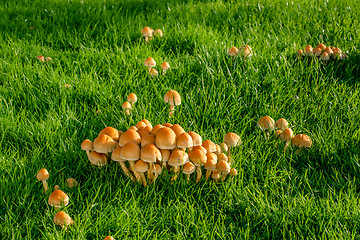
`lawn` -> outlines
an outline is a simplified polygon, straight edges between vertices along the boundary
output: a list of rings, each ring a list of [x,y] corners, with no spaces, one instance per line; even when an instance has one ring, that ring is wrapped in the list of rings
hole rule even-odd
[[[0,239],[104,239],[108,234],[117,239],[346,239],[360,239],[360,51],[360,6],[356,0],[301,1],[267,0],[233,1],[144,1],[28,0],[3,1],[0,6],[0,160]],[[110,126],[124,131],[145,117],[154,125],[167,122],[180,124],[186,131],[194,131],[220,145],[226,132],[234,132],[241,136],[242,144],[232,149],[233,166],[238,170],[238,176],[219,183],[203,180],[196,184],[194,175],[188,183],[183,176],[170,185],[171,174],[165,172],[154,184],[144,187],[131,181],[114,161],[99,169],[91,165],[80,145],[85,138],[93,140],[104,127]],[[284,151],[275,136],[269,138],[256,126],[258,119],[265,115],[287,119],[295,134],[303,133],[311,137],[313,145],[297,154],[293,146]],[[51,173],[48,182],[51,189],[56,184],[70,196],[70,204],[63,209],[76,223],[64,230],[52,222],[56,211],[46,203],[51,190],[45,194],[35,176],[42,167]],[[296,59],[296,52],[309,44],[314,47],[320,43],[341,48],[350,57],[346,60],[326,63]],[[170,88],[179,91],[183,102],[170,118],[163,97]],[[143,63],[147,57],[154,57],[159,73],[161,62],[168,61],[171,67],[164,76],[150,77]],[[249,44],[254,52],[251,58],[233,60],[227,53],[231,46],[239,47]],[[145,43],[140,31],[146,26],[163,30],[164,36]],[[139,97],[129,117],[121,107],[131,91]],[[65,183],[70,176],[80,182],[78,187],[69,189]],[[37,59],[39,55],[52,58],[52,62],[42,62]]]

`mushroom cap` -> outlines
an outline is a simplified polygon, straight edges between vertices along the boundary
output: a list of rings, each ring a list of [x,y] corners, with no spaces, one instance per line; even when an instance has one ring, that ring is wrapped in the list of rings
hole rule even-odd
[[[324,61],[329,61],[330,59],[330,57],[328,53],[327,52],[324,52],[320,55],[320,59]]]
[[[107,127],[103,129],[99,132],[99,135],[104,134],[105,134],[111,137],[114,141],[118,141],[119,137],[119,131],[116,129],[112,127]]]
[[[161,149],[172,149],[176,147],[176,135],[174,131],[170,128],[166,127],[162,127],[164,128],[161,128],[157,131],[155,141],[157,147]]]
[[[201,145],[197,146],[195,146],[192,148],[192,152],[193,151],[197,149],[201,150],[204,154],[207,154],[207,149]]]
[[[149,73],[151,76],[158,76],[158,71],[154,68],[152,68]]]
[[[57,225],[61,226],[62,228],[69,225],[73,224],[74,222],[69,215],[62,211],[59,211],[59,212],[55,214],[54,219],[54,223]]]
[[[215,143],[214,143],[210,140],[205,140],[202,145],[207,151],[207,153],[214,152],[216,152],[216,147]]]
[[[58,207],[67,206],[69,202],[69,198],[67,194],[61,190],[54,190],[49,196],[48,200],[48,204],[51,206]]]
[[[227,144],[223,142],[223,143],[220,144],[221,148],[222,148],[222,152],[227,152],[229,149]]]
[[[222,160],[218,162],[216,166],[217,171],[220,173],[228,174],[230,171],[230,164],[226,161]]]
[[[212,178],[216,180],[216,179],[220,179],[221,175],[220,174],[218,171],[215,170],[213,171],[211,177],[212,175]]]
[[[207,158],[207,162],[209,159],[214,159],[217,163],[218,160],[217,155],[214,153],[208,153],[206,154]]]
[[[311,45],[307,45],[305,49],[305,54],[308,56],[313,54],[313,49]]]
[[[137,102],[137,97],[134,93],[130,93],[127,97],[127,101],[131,103],[133,103]]]
[[[221,145],[215,144],[216,146],[216,151],[214,153],[218,155],[219,154],[222,152],[222,148],[219,146]]]
[[[126,160],[131,161],[135,161],[140,159],[140,146],[133,142],[127,142],[122,148],[120,152],[120,158]]]
[[[288,126],[289,125],[287,120],[283,118],[281,118],[277,120],[275,124],[276,124],[276,128],[282,130],[286,129]]]
[[[124,109],[128,109],[131,110],[132,108],[132,107],[130,103],[126,101],[126,102],[123,103],[122,108],[122,109],[126,110]]]
[[[190,174],[192,174],[196,169],[195,165],[191,162],[188,162],[184,164],[183,169],[183,173],[187,175]]]
[[[161,124],[158,124],[154,126],[151,132],[153,135],[157,135],[156,134],[159,129],[165,127]]]
[[[228,160],[229,160],[227,155],[224,153],[220,153],[217,157],[218,161],[223,161],[221,160],[228,162]]]
[[[329,47],[326,47],[324,50],[324,52],[326,52],[331,56],[333,54],[333,50]]]
[[[58,185],[54,185],[54,190],[59,190],[60,188],[60,186]]]
[[[138,129],[138,132],[142,139],[145,135],[151,134],[151,129],[147,126],[143,128],[142,127],[139,131]]]
[[[178,136],[183,133],[185,133],[185,131],[179,124],[175,124],[170,127],[175,133],[177,137]]]
[[[204,167],[207,171],[208,170],[212,171],[216,170],[217,161],[215,159],[211,158],[209,160],[208,158],[205,164]]]
[[[316,47],[316,48],[320,48],[323,52],[325,50],[326,46],[322,43],[318,44]]]
[[[122,147],[118,145],[116,149],[112,152],[111,157],[112,160],[117,161],[122,161],[121,157],[120,159],[120,154]]]
[[[77,183],[76,179],[72,178],[69,178],[65,181],[67,181],[67,184],[69,188],[72,188],[77,186],[78,185],[78,181]]]
[[[155,167],[150,170],[154,173],[158,173],[156,174],[160,175],[162,171],[162,167],[158,164],[156,164],[153,166]]]
[[[200,135],[197,133],[193,131],[191,131],[187,133],[191,136],[191,137],[193,141],[193,146],[201,146],[202,144],[202,140],[201,135]]]
[[[161,65],[162,70],[165,71],[169,69],[170,67],[169,63],[167,62],[163,62]]]
[[[300,148],[305,147],[311,147],[312,143],[312,141],[309,136],[308,136],[304,134],[299,134],[295,136],[291,139],[292,145],[300,147]]]
[[[228,50],[228,55],[232,56],[236,56],[238,53],[238,49],[234,46],[232,47]]]
[[[146,26],[142,29],[141,34],[142,32],[142,36],[147,37],[148,37],[152,36],[153,32],[153,31],[150,27]]]
[[[135,126],[137,127],[138,131],[139,131],[144,128],[148,126],[147,125],[145,122],[141,121],[139,121]]]
[[[298,57],[302,57],[304,53],[303,50],[302,51],[301,49],[297,51],[297,55]]]
[[[291,140],[291,139],[293,136],[293,132],[291,128],[287,128],[282,131],[282,132],[279,136],[279,138],[283,141],[287,141]]]
[[[205,153],[199,149],[196,149],[192,151],[188,154],[189,159],[197,166],[202,166],[206,163],[207,159],[207,157]]]
[[[139,145],[141,142],[141,137],[137,131],[133,130],[128,130],[122,134],[119,139],[119,144],[120,146],[124,146],[125,144],[129,142],[133,142]]]
[[[155,67],[156,66],[156,62],[155,61],[152,57],[148,57],[144,62],[144,65],[148,67]]]
[[[314,52],[316,57],[319,57],[322,53],[322,49],[320,48],[316,48],[312,51]]]
[[[160,149],[160,150],[162,157],[162,161],[165,162],[169,160],[171,154],[170,150],[166,149]]]
[[[103,166],[107,165],[107,158],[106,154],[102,153],[99,153],[95,151],[91,151],[93,152],[90,152],[89,157],[90,162],[95,165],[100,167]]]
[[[41,181],[48,180],[49,176],[49,172],[44,168],[42,169],[40,169],[36,176],[39,181]]]
[[[276,130],[275,132],[275,136],[276,138],[279,137],[282,132],[282,130]]]
[[[234,168],[233,167],[230,171],[229,175],[232,176],[236,176],[238,173],[238,171]]]
[[[140,120],[146,123],[145,124],[150,128],[153,129],[153,127],[149,120],[145,119]]]
[[[172,166],[176,167],[184,165],[185,163],[189,161],[188,155],[185,151],[178,149],[177,149],[172,152],[168,161],[168,163],[171,167]]]
[[[154,135],[150,133],[145,135],[141,138],[141,147],[146,146],[144,145],[151,144],[149,143],[155,144],[155,135]]]
[[[237,146],[241,144],[241,140],[239,135],[238,135],[234,133],[231,132],[227,133],[224,137],[224,138],[223,142],[227,144],[229,147],[233,147]]]
[[[339,58],[341,54],[341,50],[338,48],[334,48],[333,51],[332,57],[335,59]]]
[[[136,126],[132,126],[127,129],[128,130],[133,130],[137,132],[138,130],[138,128]]]
[[[115,240],[114,237],[110,236],[107,236],[103,239],[106,240]]]
[[[193,147],[193,141],[191,137],[188,133],[185,132],[181,133],[181,134],[177,136],[177,147],[180,148],[189,148]]]
[[[111,152],[115,149],[117,145],[115,141],[109,136],[105,134],[101,134],[101,135],[94,139],[93,146],[95,151],[99,153],[107,153]]]
[[[242,46],[239,50],[240,54],[244,57],[251,57],[252,55],[252,49],[249,45],[246,45]]]
[[[162,160],[162,156],[160,151],[154,144],[150,143],[151,144],[147,144],[141,148],[141,150],[140,159],[144,161],[145,162],[151,163],[155,163],[158,159],[160,161]]]
[[[81,144],[81,149],[84,150],[88,151],[93,149],[93,142],[88,139],[85,139]]]
[[[157,29],[154,31],[154,35],[157,36],[162,37],[163,35],[163,33],[161,29]]]
[[[167,103],[171,105],[176,105],[176,106],[181,104],[181,98],[180,94],[176,91],[175,90],[171,90],[167,92],[164,96],[164,101]]]
[[[148,163],[147,163],[142,160],[137,160],[139,161],[136,161],[134,168],[135,171],[138,172],[144,172],[148,171],[149,167]]]
[[[173,125],[174,124],[168,123],[164,123],[161,125],[167,127],[171,128]]]
[[[268,116],[265,116],[259,119],[257,124],[260,128],[261,130],[266,131],[264,130],[269,130],[273,131],[275,127],[275,122],[273,118],[272,120],[272,118]]]

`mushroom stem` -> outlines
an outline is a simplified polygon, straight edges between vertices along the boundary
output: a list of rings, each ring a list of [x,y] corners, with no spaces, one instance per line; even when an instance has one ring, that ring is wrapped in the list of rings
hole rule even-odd
[[[285,151],[288,147],[290,145],[290,141],[288,140],[285,145],[284,150]]]
[[[227,173],[223,173],[225,174],[222,174],[221,181],[225,181],[226,178],[228,174]]]
[[[43,185],[45,194],[48,189],[48,182],[47,184],[46,180],[44,180],[42,181]]]
[[[129,176],[131,180],[135,182],[135,180],[133,176],[132,176],[130,172],[126,166],[125,162],[119,162],[120,165],[126,176],[127,174],[128,178]]]
[[[147,186],[147,181],[145,177],[145,174],[142,172],[138,172],[140,176],[141,181],[140,179],[141,184],[145,187]]]
[[[148,66],[148,72],[150,73],[152,67],[150,66]]]
[[[207,181],[210,176],[211,176],[212,172],[211,170],[207,170],[206,175],[206,179]]]
[[[135,170],[135,162],[133,161],[129,161],[130,165],[130,170],[133,171],[134,174],[138,182],[139,181],[141,180],[141,177],[138,171],[137,173]]]
[[[90,154],[90,150],[86,150],[86,153],[89,159]]]
[[[186,177],[187,181],[190,181],[190,174],[186,174]]]
[[[201,166],[197,166],[196,171],[197,172],[196,183],[200,182],[202,175],[202,173]]]
[[[145,43],[147,43],[149,39],[150,38],[146,36],[145,39]]]
[[[130,112],[128,108],[125,109],[125,114],[128,115],[130,115]]]
[[[169,116],[170,117],[174,114],[175,110],[175,106],[174,105],[170,105]]]
[[[149,170],[147,171],[149,183],[150,184],[153,182],[154,178],[154,173],[152,171],[155,167],[154,168],[154,163],[149,163]]]
[[[176,180],[178,176],[180,171],[180,167],[178,166],[177,166],[173,168],[173,170],[175,174],[172,176],[171,181],[176,181]]]

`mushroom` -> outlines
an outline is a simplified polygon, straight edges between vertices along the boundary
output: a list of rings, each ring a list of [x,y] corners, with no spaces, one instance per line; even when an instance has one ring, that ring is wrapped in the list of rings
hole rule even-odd
[[[59,211],[59,212],[55,214],[54,218],[54,222],[57,226],[58,225],[63,228],[74,223],[74,222],[69,215],[62,211]]]
[[[151,68],[156,66],[156,62],[155,61],[152,57],[148,57],[144,62],[144,65],[148,67],[148,71],[150,72]]]
[[[149,167],[149,165],[142,160],[138,160],[138,162],[137,160],[134,166],[134,171],[139,173],[140,175],[140,181],[142,185],[146,187],[147,185],[147,181],[145,177],[144,172],[148,171]]]
[[[202,145],[205,149],[206,149],[207,153],[216,152],[216,147],[215,143],[214,143],[210,140],[205,140]]]
[[[72,188],[78,186],[78,182],[73,178],[69,178],[65,181],[67,181],[67,184],[69,188]]]
[[[304,134],[299,134],[295,136],[294,136],[291,141],[293,146],[297,146],[298,148],[299,149],[295,152],[298,153],[299,153],[302,147],[308,148],[312,146],[312,141],[309,136],[308,136]]]
[[[95,151],[92,151],[89,156],[89,161],[90,159],[91,164],[98,166],[99,169],[101,167],[107,165],[107,158],[106,154],[102,153],[99,153]]]
[[[122,134],[119,139],[119,144],[120,146],[124,146],[125,144],[129,142],[133,142],[138,145],[141,143],[141,137],[137,131],[133,130],[128,130]]]
[[[160,149],[160,150],[162,157],[162,164],[166,169],[167,165],[167,161],[169,160],[171,152],[170,154],[170,150],[166,149]]]
[[[40,55],[36,57],[38,58],[37,59],[42,62],[45,62],[45,60],[44,56]]]
[[[107,236],[103,239],[106,240],[115,240],[114,237],[110,236]]]
[[[211,174],[211,172],[216,170],[217,158],[216,154],[215,157],[211,154],[207,154],[206,157],[207,155],[207,160],[204,167],[205,169],[206,170],[207,170],[206,175],[206,179],[207,181]]]
[[[45,61],[51,62],[52,60],[52,58],[50,57],[45,57]]]
[[[218,162],[216,166],[217,171],[222,175],[221,180],[222,181],[224,181],[225,180],[227,175],[230,171],[230,164],[226,161],[222,160]]]
[[[194,146],[191,151],[193,151],[197,149],[201,150],[204,154],[207,154],[207,149],[201,145],[199,146]]]
[[[117,162],[118,162],[126,176],[128,176],[131,180],[135,182],[135,180],[133,176],[132,176],[125,163],[126,161],[126,160],[121,158],[120,155],[120,151],[121,153],[122,148],[123,147],[119,146],[112,152],[111,159],[113,160]]]
[[[227,153],[229,149],[226,143],[224,143],[224,142],[220,144],[221,148],[222,148],[222,152],[226,153],[226,151]]]
[[[228,50],[228,56],[229,54],[232,58],[234,60],[238,53],[238,49],[234,46],[232,47]]]
[[[293,132],[291,128],[287,128],[282,131],[282,132],[279,136],[279,137],[281,140],[286,142],[284,150],[285,151],[287,147],[288,147],[293,136]]]
[[[173,125],[174,124],[169,123],[165,123],[161,125],[163,125],[163,126],[171,128]]]
[[[147,144],[151,143],[155,144],[155,135],[154,135],[150,133],[145,135],[141,138],[141,147],[145,146]]]
[[[304,54],[303,49],[302,51],[301,49],[297,51],[297,56],[300,60],[302,58]]]
[[[145,122],[145,123],[148,127],[152,129],[153,127],[151,123],[149,123],[151,122],[146,119],[142,119],[141,121]]]
[[[327,52],[323,52],[320,56],[320,59],[325,62],[329,61],[330,59],[330,57],[328,53]]]
[[[238,135],[234,133],[231,132],[227,133],[224,137],[223,142],[229,147],[233,147],[237,146],[241,144],[241,140],[239,135]]]
[[[326,47],[323,43],[321,43],[319,44],[315,47],[321,49],[321,51],[324,51]]]
[[[339,58],[341,54],[341,50],[339,48],[335,48],[333,49],[333,53],[332,57],[335,59],[339,59]]]
[[[282,118],[281,118],[277,120],[275,124],[277,129],[283,130],[286,129],[289,124],[288,123],[286,119]]]
[[[178,136],[183,133],[185,133],[185,131],[179,124],[175,124],[170,127],[175,133],[177,137]]]
[[[49,177],[49,173],[46,169],[42,168],[44,169],[40,169],[36,176],[39,181],[42,181],[44,189],[44,193],[45,192],[48,190],[48,185],[46,181],[46,179],[47,181]]]
[[[162,37],[163,35],[163,33],[161,29],[156,29],[154,32],[154,36]]]
[[[231,179],[233,179],[235,175],[236,176],[238,173],[238,171],[234,168],[233,167],[230,171],[229,175],[231,176]]]
[[[112,127],[107,127],[103,129],[99,132],[99,135],[104,134],[108,135],[110,137],[115,141],[118,141],[119,140],[119,136],[121,135],[118,130]]]
[[[258,121],[257,125],[262,131],[266,132],[267,136],[268,138],[269,136],[269,131],[273,131],[275,128],[275,120],[268,116],[265,116],[261,118]]]
[[[159,124],[158,124],[154,126],[151,132],[151,134],[156,135],[156,134],[159,129],[165,127],[163,125]]]
[[[316,47],[313,51],[316,57],[320,57],[320,56],[322,53],[322,49],[317,47],[317,49]]]
[[[196,149],[192,151],[188,154],[189,159],[195,164],[197,173],[196,182],[197,183],[201,180],[202,174],[201,166],[205,165],[207,161],[207,157],[205,153],[199,149]]]
[[[326,47],[324,50],[324,52],[328,53],[329,56],[332,56],[333,55],[333,51],[330,47]]]
[[[125,110],[126,115],[130,115],[130,110],[132,110],[132,107],[130,103],[126,101],[126,102],[123,103],[122,108],[124,110]]]
[[[162,70],[163,70],[163,74],[167,73],[166,72],[170,67],[169,63],[167,62],[163,62],[161,66]]]
[[[48,203],[50,206],[54,206],[56,208],[60,208],[64,206],[67,206],[69,202],[69,198],[68,195],[61,190],[55,190],[50,194],[48,199]]]
[[[164,128],[161,128],[157,131],[155,141],[157,147],[161,149],[174,149],[176,146],[176,136],[175,132],[171,129],[167,127],[162,127]]]
[[[242,57],[243,55],[244,59],[246,57],[251,57],[252,55],[252,50],[250,46],[248,45],[243,45],[239,50],[239,51]]]
[[[193,141],[191,137],[188,133],[184,132],[182,133],[181,134],[177,136],[177,147],[184,150],[187,148],[192,148],[193,146]]]
[[[105,134],[101,134],[101,135],[94,139],[93,146],[95,151],[99,153],[103,153],[107,154],[110,153],[116,148],[117,144],[111,137]]]
[[[164,101],[170,105],[169,117],[171,117],[175,110],[175,106],[177,106],[181,104],[181,98],[180,94],[177,91],[173,90],[169,90],[164,96]]]
[[[151,68],[149,72],[150,76],[155,77],[153,76],[158,76],[158,71],[154,68],[152,68],[152,70]]]
[[[186,176],[187,181],[191,180],[190,179],[190,174],[192,174],[195,170],[196,169],[194,164],[192,162],[188,162],[184,164],[183,170],[183,174],[187,175]]]
[[[58,185],[54,185],[54,191],[57,190],[61,189],[60,188],[60,186]]]
[[[154,175],[153,183],[154,182],[155,182],[157,178],[161,173],[162,172],[162,168],[159,164],[155,164],[154,166],[155,167],[150,169]]]
[[[305,55],[308,56],[312,56],[313,54],[313,49],[311,45],[307,45],[305,49]]]
[[[134,174],[138,181],[140,181],[140,177],[141,177],[135,169],[135,161],[139,160],[140,158],[140,149],[139,145],[133,142],[127,142],[122,148],[120,152],[120,158],[125,160],[129,161],[130,167],[130,168],[134,173]]]
[[[188,155],[185,151],[178,149],[177,149],[172,152],[168,161],[168,164],[173,167],[173,170],[175,174],[172,176],[171,181],[175,181],[177,179],[179,171],[180,171],[180,167],[189,161]]]
[[[136,101],[137,103],[137,97],[134,93],[130,93],[127,97],[127,101],[133,106]]]
[[[150,168],[150,170],[155,168],[154,164],[158,161],[162,161],[162,156],[160,151],[154,144],[150,143],[151,144],[147,144],[141,148],[140,159],[149,164]],[[153,173],[152,171],[148,171],[148,178],[150,183],[153,181],[154,177],[153,178]]]
[[[202,144],[202,139],[201,135],[200,135],[197,133],[193,131],[191,131],[187,133],[191,136],[191,137],[193,141],[193,146],[201,146]]]
[[[218,182],[221,176],[221,174],[215,169],[212,173],[212,175],[211,175],[215,182]]]
[[[90,139],[86,139],[82,142],[81,147],[81,149],[86,151],[87,156],[89,157],[90,153],[90,152],[93,148],[93,144],[92,141],[88,140]]]
[[[153,31],[150,27],[146,26],[142,29],[142,33],[141,31],[143,37],[145,38],[145,42],[148,42],[149,39],[151,39],[153,32]]]

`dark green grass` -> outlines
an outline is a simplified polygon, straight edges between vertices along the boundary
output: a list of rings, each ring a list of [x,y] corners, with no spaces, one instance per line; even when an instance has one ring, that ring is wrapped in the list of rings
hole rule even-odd
[[[303,239],[359,239],[360,229],[359,195],[360,97],[359,8],[356,1],[289,1],[170,1],[99,1],[32,1],[2,2],[0,9],[0,47],[0,239],[102,239],[107,235],[112,235],[117,239],[259,239],[270,238]],[[165,175],[154,185],[144,188],[128,180],[114,161],[102,169],[92,168],[79,146],[85,138],[94,139],[103,127],[112,126],[124,131],[145,117],[154,124],[169,122],[181,124],[187,131],[195,130],[205,138],[221,144],[223,136],[230,131],[240,134],[244,144],[233,150],[234,165],[239,171],[239,176],[220,184],[202,181],[198,184],[188,183],[182,178],[173,185],[169,184],[170,175]],[[286,118],[295,132],[308,134],[314,143],[311,149],[303,151],[297,156],[292,148],[284,153],[273,137],[267,141],[256,125],[257,120],[264,115]],[[48,194],[42,194],[41,185],[35,178],[38,169],[46,167],[50,173],[49,186],[57,184],[70,196],[70,204],[64,209],[77,223],[66,231],[55,226],[53,222],[55,211],[47,205]],[[316,46],[320,41],[330,46],[338,46],[351,57],[342,64],[295,60],[295,52],[309,44]],[[165,75],[150,79],[142,62],[149,56],[154,57],[158,65],[167,60],[173,68]],[[172,118],[168,118],[168,107],[163,101],[163,96],[169,89],[176,89],[181,95],[183,100]],[[238,47],[247,43],[253,48],[254,56],[249,60],[237,59],[233,62],[227,55],[227,50],[234,45]],[[146,25],[164,30],[164,37],[145,44],[141,36],[141,29]],[[139,99],[130,118],[123,113],[121,106],[130,92],[136,93]],[[76,189],[66,189],[65,180],[72,176],[81,183]],[[52,56],[53,62],[42,63],[35,59],[37,55]]]

